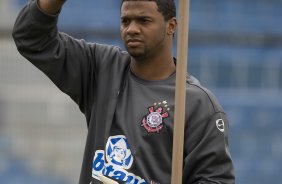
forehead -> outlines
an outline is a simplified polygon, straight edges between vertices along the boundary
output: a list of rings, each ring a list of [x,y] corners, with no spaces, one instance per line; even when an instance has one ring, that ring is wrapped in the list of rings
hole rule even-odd
[[[158,7],[156,3],[157,2],[151,1],[124,1],[121,7],[121,17],[128,16],[135,16],[133,15],[146,16],[144,15],[148,16],[158,14],[162,14],[158,11]]]

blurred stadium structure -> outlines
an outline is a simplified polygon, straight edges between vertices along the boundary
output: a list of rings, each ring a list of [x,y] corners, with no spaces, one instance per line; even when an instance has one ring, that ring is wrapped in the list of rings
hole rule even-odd
[[[230,146],[234,162],[238,184],[251,184],[282,183],[282,95],[282,0],[196,0],[191,2],[190,38],[189,43],[189,72],[199,78],[203,84],[213,91],[225,109],[230,119]],[[17,14],[27,0],[0,0],[0,184],[7,184],[25,183],[32,184],[58,184],[77,183],[79,174],[87,129],[84,117],[74,103],[67,96],[63,94],[40,72],[18,54],[11,38],[11,30]],[[83,38],[89,41],[96,41],[101,43],[116,44],[122,47],[119,37],[119,12],[120,0],[87,0],[81,1],[69,0],[62,11],[59,21],[60,29],[78,38]]]

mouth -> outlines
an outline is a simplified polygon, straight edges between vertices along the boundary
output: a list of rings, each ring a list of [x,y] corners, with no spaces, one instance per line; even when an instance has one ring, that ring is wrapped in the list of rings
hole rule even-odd
[[[128,39],[126,42],[127,46],[130,47],[134,48],[140,46],[142,44],[142,40],[138,39]]]

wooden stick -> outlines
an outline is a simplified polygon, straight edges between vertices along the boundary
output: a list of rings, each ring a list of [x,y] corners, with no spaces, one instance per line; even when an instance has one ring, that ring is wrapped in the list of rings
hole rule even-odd
[[[111,179],[104,176],[104,175],[100,175],[98,176],[101,181],[105,184],[117,184],[119,183]]]
[[[179,12],[178,17],[178,22],[177,45],[177,53],[176,76],[175,102],[174,125],[173,147],[172,164],[172,171],[171,184],[182,184],[183,159],[184,136],[185,120],[185,113],[186,91],[186,81],[188,53],[188,42],[189,20],[189,14],[190,0],[179,0],[178,11]]]

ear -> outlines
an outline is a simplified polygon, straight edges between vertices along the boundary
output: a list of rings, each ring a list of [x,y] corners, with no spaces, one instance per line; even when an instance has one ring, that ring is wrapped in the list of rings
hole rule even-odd
[[[174,35],[175,32],[177,27],[177,21],[175,17],[171,18],[171,19],[167,21],[167,34],[170,35]]]

